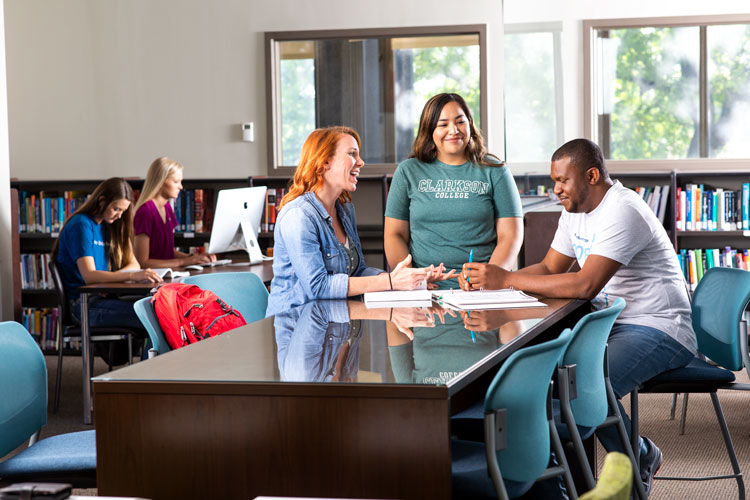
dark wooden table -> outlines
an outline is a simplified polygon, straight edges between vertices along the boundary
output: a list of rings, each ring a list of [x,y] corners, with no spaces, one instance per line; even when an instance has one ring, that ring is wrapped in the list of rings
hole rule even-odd
[[[328,301],[327,309],[309,314],[293,310],[101,376],[94,379],[99,495],[138,496],[154,499],[253,498],[257,495],[419,499],[449,499],[451,495],[449,417],[481,396],[504,359],[520,347],[557,336],[562,329],[573,325],[588,309],[583,301],[546,300],[550,307],[517,311],[516,333],[506,339],[496,332],[476,332],[475,342],[461,324],[434,337],[446,344],[435,351],[432,329],[414,328],[414,342],[392,343],[392,323],[380,320],[341,321],[341,310],[354,311],[351,301]],[[404,370],[403,349],[414,349],[413,366]],[[450,366],[447,373],[437,366],[432,377],[427,357]],[[454,358],[466,359],[457,369]],[[387,308],[381,317],[390,317]]]
[[[125,283],[105,283],[88,285],[78,288],[81,296],[80,309],[82,337],[82,358],[83,380],[91,380],[91,365],[90,360],[92,356],[90,341],[88,307],[88,301],[89,295],[104,294],[129,295],[134,296],[141,295],[145,297],[149,295],[154,288],[155,284],[142,282],[129,282]],[[210,267],[205,267],[202,271],[190,270],[191,275],[230,272],[252,272],[260,277],[268,285],[273,277],[272,264],[271,260],[258,264],[250,265],[246,263],[241,263]],[[85,424],[92,424],[91,384],[83,383],[83,420]],[[177,271],[185,271],[185,268],[173,268]]]

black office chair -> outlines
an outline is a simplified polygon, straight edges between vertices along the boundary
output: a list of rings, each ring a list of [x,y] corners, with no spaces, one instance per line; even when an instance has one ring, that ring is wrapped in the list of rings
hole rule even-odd
[[[58,353],[58,361],[56,377],[55,394],[53,408],[53,412],[58,412],[62,371],[63,350],[65,342],[81,342],[82,334],[80,325],[73,319],[56,262],[50,261],[49,268],[57,297],[58,309],[57,336],[56,340]],[[109,361],[113,358],[114,341],[127,340],[128,344],[128,364],[132,364],[132,338],[134,334],[133,329],[118,327],[89,327],[91,341],[110,341],[110,352]],[[145,337],[145,333],[136,337]],[[93,364],[93,355],[89,361]],[[84,379],[83,383],[91,383]],[[110,363],[109,367],[110,371],[112,367]]]

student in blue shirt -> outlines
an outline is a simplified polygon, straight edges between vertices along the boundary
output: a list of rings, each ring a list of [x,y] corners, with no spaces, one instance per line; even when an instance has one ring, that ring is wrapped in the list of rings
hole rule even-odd
[[[132,210],[133,192],[128,183],[121,178],[111,178],[98,185],[87,200],[66,222],[53,248],[51,259],[57,263],[66,296],[70,303],[72,315],[80,322],[80,306],[78,288],[84,285],[96,283],[135,281],[148,281],[154,283],[162,281],[156,272],[150,269],[141,270],[138,262],[134,256],[132,244],[133,233]],[[132,302],[98,296],[91,299],[88,305],[90,327],[115,326],[143,328],[135,313]]]
[[[267,316],[316,299],[342,298],[372,291],[395,290],[412,290],[423,280],[432,281],[455,277],[453,273],[443,273],[443,267],[411,268],[411,256],[407,255],[388,273],[365,264],[356,227],[355,213],[350,194],[356,190],[359,175],[364,163],[360,156],[360,138],[355,130],[345,127],[330,127],[312,131],[303,145],[300,160],[287,195],[282,199],[274,231],[274,271],[267,311]]]

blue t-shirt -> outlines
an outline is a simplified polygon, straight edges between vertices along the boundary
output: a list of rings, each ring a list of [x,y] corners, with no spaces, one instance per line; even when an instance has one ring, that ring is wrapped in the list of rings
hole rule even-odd
[[[78,214],[71,218],[64,227],[59,237],[57,262],[67,299],[72,300],[79,297],[78,288],[86,284],[80,272],[77,263],[78,258],[89,256],[94,258],[96,270],[109,271],[109,264],[104,239],[102,224],[97,224],[91,216],[84,214]]]

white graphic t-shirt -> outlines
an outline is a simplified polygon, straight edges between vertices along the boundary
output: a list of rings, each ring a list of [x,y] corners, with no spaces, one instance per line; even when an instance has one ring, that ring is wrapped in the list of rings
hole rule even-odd
[[[589,213],[562,213],[552,245],[553,249],[567,256],[576,258],[582,269],[589,255],[600,255],[623,264],[592,302],[596,308],[609,307],[618,296],[626,300],[626,307],[618,318],[617,323],[649,326],[665,332],[693,352],[698,348],[691,322],[690,306],[682,273],[673,247],[662,225],[646,203],[634,192],[615,181],[599,205]]]

